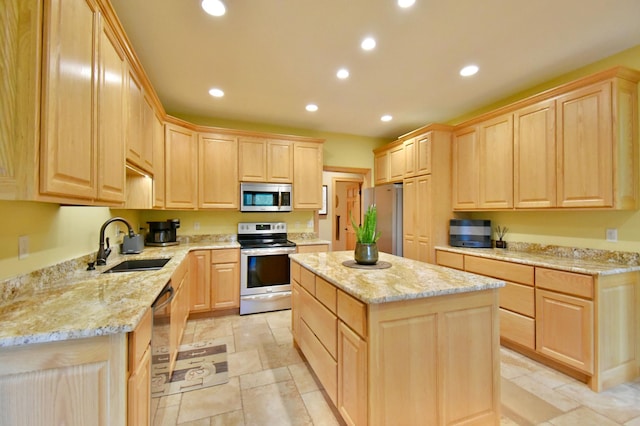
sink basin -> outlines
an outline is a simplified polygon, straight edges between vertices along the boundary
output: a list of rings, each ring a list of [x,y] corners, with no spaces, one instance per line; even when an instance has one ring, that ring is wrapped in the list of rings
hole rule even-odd
[[[171,258],[163,258],[161,259],[142,259],[130,260],[124,261],[103,272],[105,273],[128,272],[137,271],[160,270]]]

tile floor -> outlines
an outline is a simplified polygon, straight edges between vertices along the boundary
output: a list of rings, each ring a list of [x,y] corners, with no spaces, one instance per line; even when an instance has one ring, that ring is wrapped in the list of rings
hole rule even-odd
[[[227,344],[230,380],[227,384],[151,400],[154,425],[226,426],[247,425],[344,425],[329,403],[328,399],[298,352],[293,348],[290,330],[290,310],[245,316],[230,316],[189,321],[182,343],[216,339]],[[597,394],[591,391],[583,384],[503,347],[501,351],[502,399],[502,425],[557,425],[606,426],[613,425],[640,426],[640,379]]]

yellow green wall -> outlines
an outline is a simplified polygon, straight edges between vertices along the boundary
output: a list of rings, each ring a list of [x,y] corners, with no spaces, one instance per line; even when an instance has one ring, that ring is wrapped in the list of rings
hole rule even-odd
[[[510,230],[505,239],[513,241],[607,250],[640,252],[640,210],[617,212],[600,212],[596,211],[582,212],[507,212],[475,213],[470,216],[477,219],[490,219],[493,225],[507,226]],[[539,92],[596,72],[620,65],[640,70],[640,45],[564,75],[493,104],[451,120],[449,124],[458,124],[479,114],[513,102]],[[614,243],[605,241],[606,228],[616,228],[618,232],[618,242]]]
[[[3,223],[2,232],[0,232],[0,279],[6,278],[29,272],[42,267],[51,265],[98,251],[99,233],[102,224],[112,216],[122,216],[137,230],[140,224],[137,212],[124,210],[111,212],[109,208],[98,207],[62,206],[48,203],[13,201],[0,201],[0,217]],[[20,236],[29,236],[29,255],[23,259],[18,259],[18,240]],[[117,236],[118,229],[124,229],[124,225],[111,223],[106,230],[105,235],[110,237],[112,244],[120,240]]]

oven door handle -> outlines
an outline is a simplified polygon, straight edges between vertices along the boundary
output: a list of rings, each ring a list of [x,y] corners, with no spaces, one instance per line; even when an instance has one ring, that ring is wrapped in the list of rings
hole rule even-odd
[[[154,311],[162,309],[171,303],[175,295],[174,289],[169,282],[163,289],[153,303],[152,307]],[[169,296],[165,301],[159,302],[167,293]]]

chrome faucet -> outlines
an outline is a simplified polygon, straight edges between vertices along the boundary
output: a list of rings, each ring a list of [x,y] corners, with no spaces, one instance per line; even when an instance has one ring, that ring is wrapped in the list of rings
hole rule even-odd
[[[100,236],[99,247],[96,258],[96,265],[105,265],[107,259],[111,252],[111,249],[109,245],[109,237],[106,238],[106,249],[105,246],[105,229],[110,223],[118,221],[124,223],[128,228],[128,234],[131,238],[135,236],[132,226],[124,219],[120,217],[113,217],[105,222],[102,226],[100,230]]]

